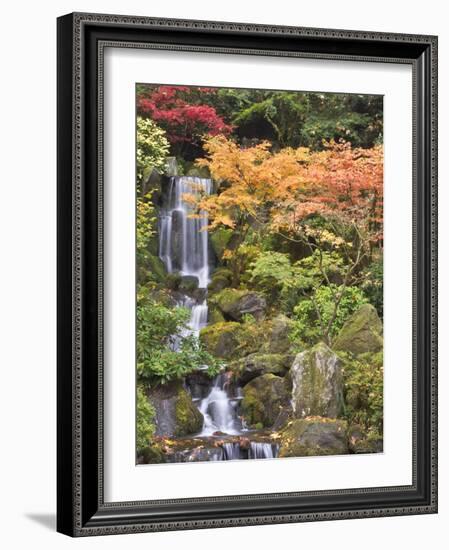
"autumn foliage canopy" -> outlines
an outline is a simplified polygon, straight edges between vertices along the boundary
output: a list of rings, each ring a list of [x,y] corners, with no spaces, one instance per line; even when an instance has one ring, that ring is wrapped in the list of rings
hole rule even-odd
[[[248,148],[241,148],[233,141],[223,136],[218,136],[209,139],[204,146],[208,156],[197,161],[200,166],[207,166],[215,180],[221,183],[218,194],[202,198],[199,207],[208,212],[211,219],[211,229],[220,225],[235,228],[252,220],[264,224],[270,230],[294,234],[302,222],[311,216],[336,217],[348,223],[369,223],[372,240],[381,240],[383,183],[383,152],[380,146],[367,149],[352,148],[350,144],[330,142],[323,151],[312,151],[307,148],[285,148],[273,154],[267,141]]]
[[[203,103],[196,103],[200,100],[196,96],[200,93],[200,98],[215,94],[217,90],[210,88],[203,88],[195,89],[184,86],[160,86],[151,90],[146,94],[138,96],[138,110],[140,114],[149,117],[167,132],[167,137],[172,144],[192,143],[197,144],[203,135],[214,136],[220,134],[228,135],[233,127],[224,122],[223,118],[218,115],[214,107]]]

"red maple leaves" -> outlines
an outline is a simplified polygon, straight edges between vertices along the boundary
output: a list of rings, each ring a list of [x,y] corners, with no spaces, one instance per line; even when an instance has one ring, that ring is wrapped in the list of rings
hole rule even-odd
[[[192,88],[184,86],[159,86],[138,97],[138,109],[140,114],[150,116],[159,125],[166,130],[168,139],[172,144],[183,143],[190,143],[197,144],[203,136],[214,136],[220,134],[228,135],[232,130],[232,126],[227,124],[222,117],[218,115],[214,107],[199,103],[202,94],[215,94],[216,90],[212,88]]]

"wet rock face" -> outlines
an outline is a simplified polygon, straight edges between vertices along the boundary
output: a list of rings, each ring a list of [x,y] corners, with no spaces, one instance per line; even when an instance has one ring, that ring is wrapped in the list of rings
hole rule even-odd
[[[280,446],[279,457],[293,457],[308,456],[331,455],[343,455],[349,453],[347,437],[347,425],[345,421],[318,417],[307,419],[297,419],[290,422],[280,433]]]
[[[343,380],[340,361],[336,354],[325,343],[319,343],[314,347],[297,355],[290,370],[290,374],[292,382],[292,404],[294,415],[298,418],[315,415],[336,418],[341,413],[343,402]]]
[[[155,421],[156,427],[156,435],[169,437],[174,436],[179,437],[194,434],[201,430],[203,423],[203,417],[193,402],[189,393],[179,384],[169,384],[149,390],[149,398],[155,409],[156,415]]]
[[[375,353],[383,350],[383,326],[375,308],[369,304],[365,304],[358,309],[345,323],[337,337],[333,343],[333,350],[348,352],[355,355],[371,352]]]

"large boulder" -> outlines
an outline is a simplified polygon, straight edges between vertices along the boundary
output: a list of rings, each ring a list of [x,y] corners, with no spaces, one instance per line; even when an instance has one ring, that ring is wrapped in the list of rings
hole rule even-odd
[[[192,293],[193,293],[198,289],[199,281],[199,280],[197,276],[189,275],[186,275],[182,276],[178,287],[179,291],[187,294]]]
[[[296,419],[288,423],[286,427],[280,432],[280,446],[279,457],[292,457],[326,455],[343,455],[349,453],[347,438],[347,423],[342,420],[314,417],[315,418]]]
[[[269,353],[280,354],[287,353],[291,346],[290,335],[293,323],[289,318],[282,314],[280,314],[273,319],[272,319],[267,341],[265,345],[266,348]]]
[[[178,163],[176,157],[167,157],[166,162],[164,174],[169,177],[178,176],[179,174],[179,170]]]
[[[207,350],[215,356],[220,358],[227,359],[233,358],[236,354],[236,351],[239,346],[242,333],[242,324],[235,322],[219,322],[208,326],[207,326],[200,331],[200,340]]]
[[[265,316],[266,307],[267,307],[265,299],[260,293],[230,288],[226,288],[213,297],[213,303],[216,304],[226,317],[236,321],[241,321],[245,315],[251,315],[257,320],[262,320]]]
[[[355,424],[348,429],[348,438],[349,450],[353,453],[357,454],[380,453],[383,451],[383,439],[382,435],[374,431],[370,433],[365,430],[359,425]]]
[[[232,271],[226,268],[222,267],[222,268],[217,269],[213,272],[210,283],[209,282],[208,289],[209,293],[217,293],[227,287],[231,286],[232,276]]]
[[[241,404],[241,412],[247,424],[258,428],[274,426],[273,425],[284,407],[288,407],[289,397],[290,398],[288,385],[284,378],[269,373],[256,378],[244,386],[243,391],[243,398]]]
[[[343,380],[340,361],[336,354],[324,343],[319,343],[311,349],[300,353],[296,357],[290,370],[290,374],[292,382],[292,405],[295,416],[299,418],[314,415],[335,418],[340,414],[343,403]]]
[[[291,363],[291,356],[279,354],[254,353],[230,364],[229,367],[235,378],[243,386],[255,378],[270,373],[280,376],[284,376],[287,372]]]
[[[178,383],[172,383],[158,386],[149,390],[149,398],[155,409],[156,415],[155,419],[156,431],[156,436],[173,437],[181,437],[197,433],[202,429],[203,423],[203,416],[193,402],[189,393]]]
[[[364,304],[347,320],[333,343],[333,350],[348,352],[357,355],[369,352],[380,352],[383,348],[383,326],[375,308],[370,304]]]
[[[152,191],[152,199],[154,203],[158,202],[161,191],[163,184],[163,177],[155,167],[149,167],[144,170],[144,174],[141,187],[143,197],[150,191]]]

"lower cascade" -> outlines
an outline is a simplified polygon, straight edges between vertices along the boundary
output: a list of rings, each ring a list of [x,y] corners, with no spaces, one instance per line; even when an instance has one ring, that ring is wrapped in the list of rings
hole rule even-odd
[[[176,176],[170,178],[165,204],[159,214],[159,255],[168,273],[178,273],[183,277],[196,279],[198,291],[193,295],[179,293],[177,304],[189,309],[191,313],[187,331],[178,336],[178,340],[190,335],[198,337],[201,329],[208,325],[207,286],[210,280],[211,267],[211,256],[209,252],[208,221],[207,214],[201,210],[197,216],[192,216],[193,210],[185,195],[191,195],[195,197],[212,192],[212,180],[204,178],[184,176]],[[243,420],[239,415],[239,408],[242,397],[242,389],[230,380],[226,372],[221,372],[198,391],[188,384],[186,386],[203,417],[203,426],[201,431],[193,437],[181,439],[178,443],[180,448],[170,456],[169,462],[206,461],[221,461],[241,459],[263,459],[278,457],[279,446],[267,440],[267,436],[247,429]]]

